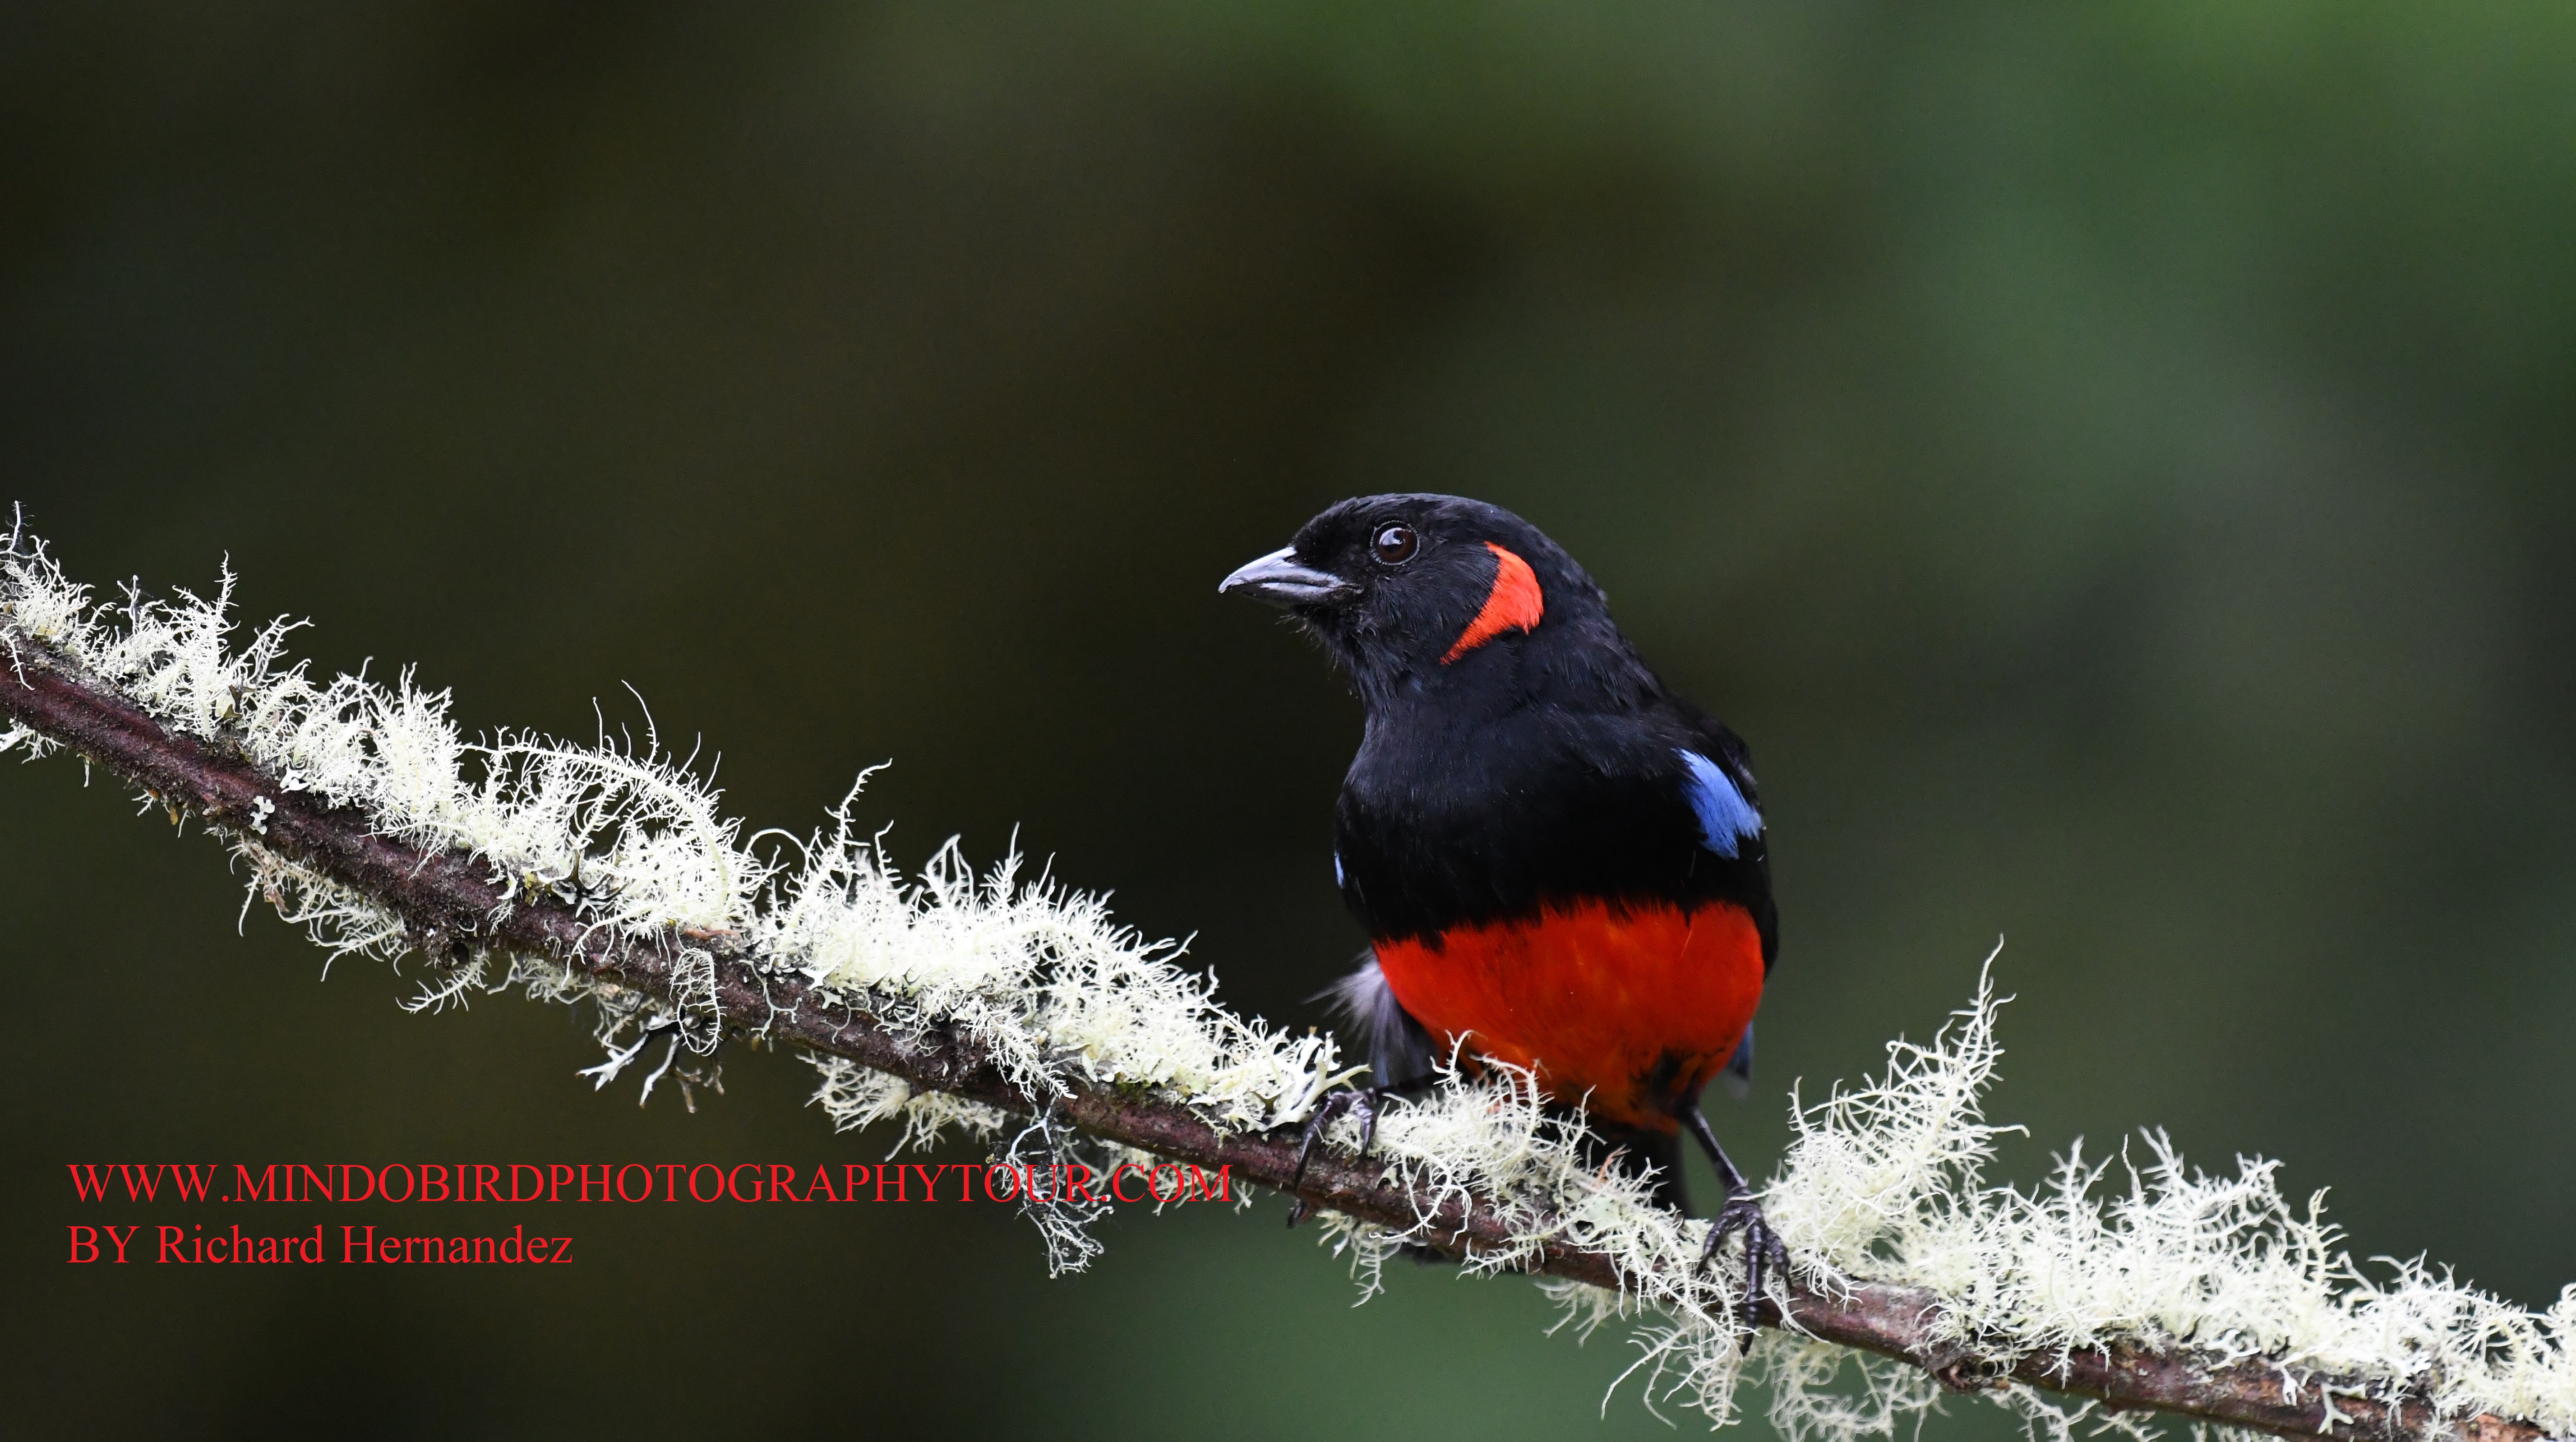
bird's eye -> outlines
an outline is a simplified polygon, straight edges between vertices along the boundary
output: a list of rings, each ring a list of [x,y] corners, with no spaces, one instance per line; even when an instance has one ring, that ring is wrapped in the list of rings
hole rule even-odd
[[[1389,524],[1378,529],[1371,540],[1372,550],[1378,562],[1390,566],[1401,565],[1412,558],[1419,549],[1419,538],[1414,530],[1402,524]]]

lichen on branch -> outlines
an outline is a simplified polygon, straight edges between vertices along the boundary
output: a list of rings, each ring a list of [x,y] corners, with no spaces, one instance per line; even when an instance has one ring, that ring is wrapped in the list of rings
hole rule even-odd
[[[1232,1013],[1179,950],[1117,923],[1099,897],[1026,875],[1016,854],[979,873],[953,839],[907,875],[856,818],[856,786],[811,834],[745,833],[710,785],[646,731],[583,745],[515,731],[470,741],[415,675],[315,678],[285,650],[294,625],[274,621],[234,645],[228,571],[211,598],[96,600],[19,528],[0,547],[0,751],[75,749],[180,816],[197,816],[249,863],[250,889],[336,956],[423,957],[430,973],[408,1006],[433,1011],[503,988],[595,1007],[605,1059],[583,1073],[601,1086],[638,1067],[646,1096],[667,1075],[689,1088],[713,1080],[712,1053],[746,1036],[805,1050],[820,1072],[816,1100],[838,1126],[900,1122],[899,1150],[958,1125],[1020,1161],[1087,1153],[1102,1163],[1144,1153],[1235,1169],[1237,1180],[1288,1190],[1299,1123],[1350,1073],[1331,1040]],[[1762,1195],[1794,1265],[1766,1303],[1776,1326],[1745,1332],[1729,1266],[1695,1266],[1707,1224],[1654,1207],[1642,1186],[1591,1161],[1577,1122],[1546,1103],[1527,1074],[1497,1067],[1388,1108],[1374,1157],[1327,1156],[1297,1185],[1364,1282],[1397,1247],[1430,1246],[1478,1271],[1540,1272],[1582,1332],[1613,1321],[1632,1327],[1649,1401],[1676,1398],[1726,1422],[1746,1379],[1768,1381],[1770,1419],[1792,1437],[1890,1436],[1955,1389],[1982,1393],[2061,1439],[2079,1428],[2145,1432],[2139,1408],[2281,1434],[2527,1441],[2576,1430],[2576,1288],[2535,1314],[2419,1263],[2355,1265],[2313,1198],[2294,1206],[2259,1159],[2223,1177],[2193,1172],[2159,1132],[2111,1159],[2070,1147],[2047,1185],[2028,1191],[1988,1183],[1998,999],[1982,978],[1975,997],[1930,1044],[1893,1043],[1885,1076],[1791,1109],[1796,1138]],[[1078,1268],[1098,1252],[1082,1208],[1030,1201],[1053,1268]]]

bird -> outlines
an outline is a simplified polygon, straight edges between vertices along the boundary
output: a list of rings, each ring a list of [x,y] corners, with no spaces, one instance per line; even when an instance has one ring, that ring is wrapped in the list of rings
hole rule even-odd
[[[1286,546],[1234,570],[1218,590],[1278,607],[1324,649],[1363,704],[1363,735],[1333,808],[1333,872],[1343,900],[1370,939],[1360,966],[1331,993],[1368,1043],[1370,1085],[1331,1093],[1306,1126],[1298,1174],[1335,1118],[1355,1112],[1367,1151],[1384,1098],[1428,1086],[1443,1055],[1475,1071],[1495,1062],[1528,1069],[1555,1106],[1579,1112],[1613,1158],[1654,1181],[1655,1199],[1684,1211],[1679,1136],[1686,1132],[1707,1154],[1724,1193],[1699,1261],[1706,1268],[1727,1235],[1745,1233],[1747,1321],[1758,1318],[1766,1270],[1785,1268],[1785,1251],[1699,1104],[1711,1080],[1750,1081],[1753,1019],[1779,947],[1765,824],[1746,746],[1735,733],[1663,684],[1611,619],[1605,593],[1575,560],[1537,528],[1501,506],[1448,494],[1384,494],[1345,499],[1312,517]]]

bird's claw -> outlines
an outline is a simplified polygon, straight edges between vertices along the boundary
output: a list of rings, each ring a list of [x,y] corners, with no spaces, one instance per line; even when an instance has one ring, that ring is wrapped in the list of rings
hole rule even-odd
[[[1713,1221],[1695,1271],[1707,1271],[1727,1236],[1739,1230],[1745,1234],[1746,1286],[1739,1316],[1748,1329],[1758,1327],[1763,1319],[1767,1273],[1787,1271],[1786,1247],[1768,1224],[1758,1201],[1750,1193],[1739,1193],[1728,1198]]]
[[[1330,1093],[1319,1103],[1305,1128],[1289,1184],[1292,1193],[1299,1184],[1315,1152],[1331,1126],[1346,1112],[1355,1112],[1360,1119],[1361,1131],[1358,1152],[1365,1157],[1373,1142],[1382,1090],[1374,1086]],[[1287,1221],[1291,1228],[1308,1213],[1307,1202],[1302,1197],[1293,1199]]]

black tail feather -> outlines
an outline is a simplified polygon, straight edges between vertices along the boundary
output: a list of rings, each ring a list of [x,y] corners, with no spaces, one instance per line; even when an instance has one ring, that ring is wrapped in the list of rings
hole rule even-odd
[[[1677,1133],[1621,1127],[1594,1117],[1587,1159],[1597,1166],[1608,1162],[1627,1175],[1654,1178],[1653,1201],[1688,1215],[1690,1211],[1682,1168],[1681,1136]]]

